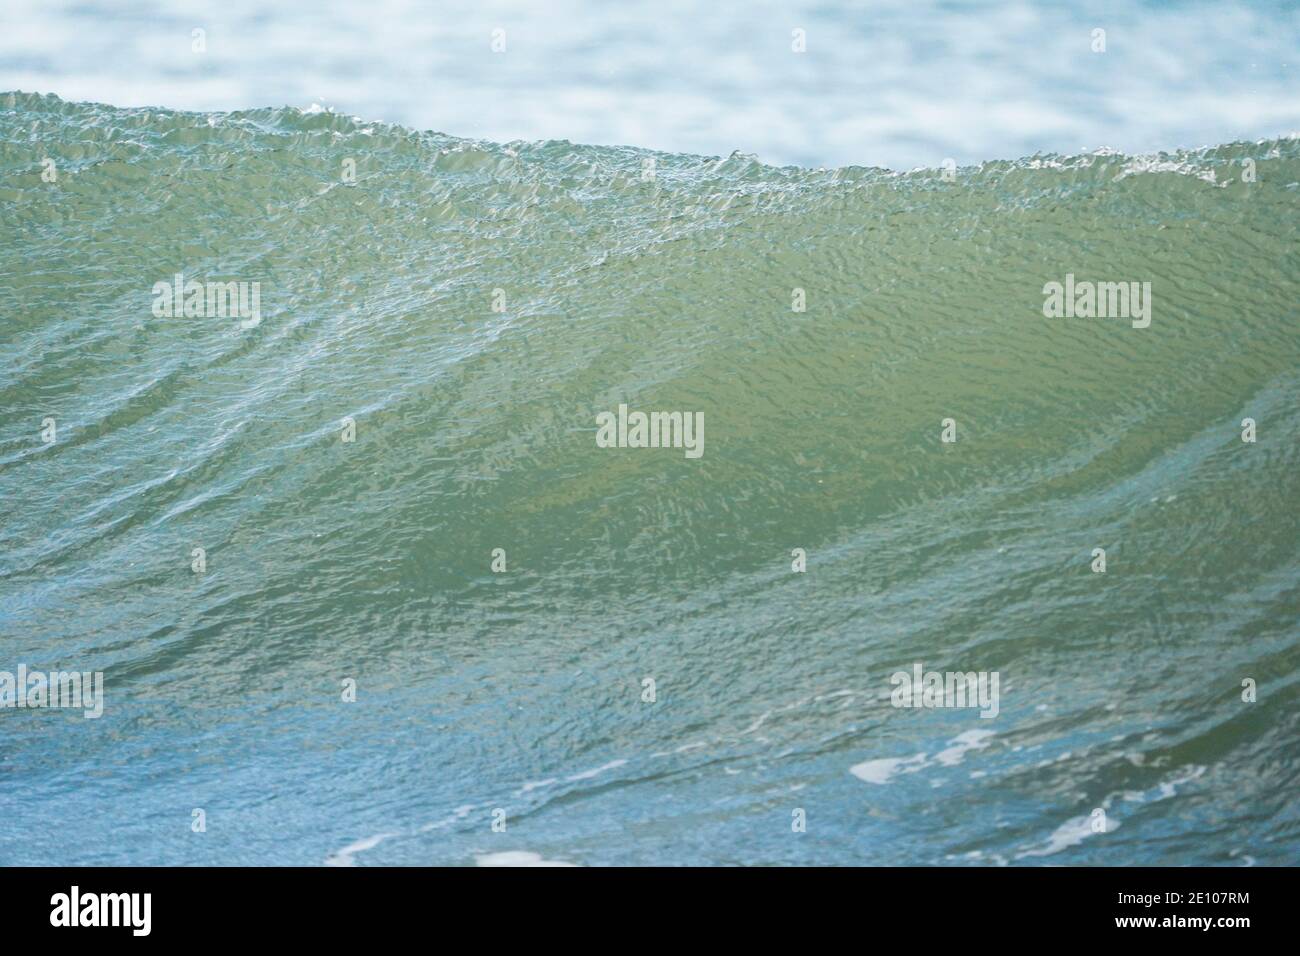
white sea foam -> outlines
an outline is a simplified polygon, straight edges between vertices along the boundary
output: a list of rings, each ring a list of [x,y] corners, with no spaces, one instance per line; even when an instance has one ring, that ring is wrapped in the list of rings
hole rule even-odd
[[[931,757],[923,752],[907,758],[879,758],[862,762],[850,768],[852,774],[865,782],[880,785],[887,784],[898,774],[915,772],[937,764],[946,767],[954,766],[962,762],[966,754],[972,751],[984,749],[988,746],[988,740],[994,736],[993,731],[974,729],[960,733],[950,741],[949,745]]]
[[[925,754],[918,754],[909,758],[883,758],[866,761],[850,768],[851,773],[866,782],[876,784],[886,784],[896,775],[901,772],[912,772],[923,767],[927,759]]]
[[[1090,814],[1072,818],[1059,826],[1049,837],[1043,846],[1019,853],[1016,858],[1050,856],[1081,843],[1086,839],[1104,831],[1094,831]],[[1105,819],[1105,832],[1112,832],[1120,826],[1119,821],[1108,815]]]
[[[626,765],[628,761],[625,759],[618,759],[587,771],[581,772],[565,778],[568,782],[572,782],[589,779],[593,778],[606,771]]]
[[[564,861],[545,860],[540,854],[529,851],[506,851],[476,856],[477,865],[483,867],[573,867],[578,865]]]
[[[376,846],[396,834],[390,833],[383,833],[356,841],[330,855],[325,861],[325,865],[346,867],[355,865],[354,855],[364,852]]]

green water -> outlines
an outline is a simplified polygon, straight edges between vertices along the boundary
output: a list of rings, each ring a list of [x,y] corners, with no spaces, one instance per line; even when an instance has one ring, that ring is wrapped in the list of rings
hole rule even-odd
[[[1159,157],[1049,156],[901,175],[862,167],[823,171],[557,142],[499,145],[285,109],[214,115],[114,108],[0,93],[0,666],[105,672],[104,716],[0,708],[0,863],[472,863],[509,851],[580,864],[781,863],[1297,863],[1300,342],[1297,318],[1300,139],[1239,143]],[[924,669],[999,673],[1000,713],[891,707],[891,673]],[[704,450],[596,447],[596,416],[619,407],[703,414]],[[1043,286],[1078,279],[1151,283],[1151,319],[1045,317]],[[260,324],[228,316],[157,317],[153,288],[174,277],[260,283]]]

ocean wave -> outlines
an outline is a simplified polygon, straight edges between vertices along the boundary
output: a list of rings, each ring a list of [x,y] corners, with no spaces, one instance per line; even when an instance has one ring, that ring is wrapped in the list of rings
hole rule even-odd
[[[5,767],[37,793],[18,802],[0,786],[0,858],[27,861],[26,824],[66,824],[68,862],[235,862],[468,861],[491,853],[490,811],[504,808],[528,853],[563,862],[900,862],[1050,853],[1053,861],[1135,863],[1295,862],[1296,747],[1300,382],[1296,226],[1300,141],[1293,137],[1139,157],[1104,151],[915,170],[774,168],[744,155],[709,157],[553,142],[495,144],[294,108],[207,113],[115,108],[19,92],[0,94],[0,348],[0,661],[105,671],[107,704],[96,731],[5,713]],[[917,664],[1003,674],[999,715],[890,707],[889,675]],[[620,409],[703,415],[702,450],[599,445],[598,416]],[[1133,283],[1149,321],[1093,306],[1049,316],[1051,287]],[[1077,822],[1115,793],[1148,791],[1197,769],[1184,787],[1084,841]],[[222,805],[226,821],[197,850],[149,808],[202,806]],[[208,313],[208,289],[257,282],[258,314]],[[997,733],[968,758],[896,767],[900,755],[935,753],[973,731]],[[205,287],[196,315],[158,288]],[[809,839],[791,838],[792,810],[807,810]],[[68,785],[93,766],[95,786]]]

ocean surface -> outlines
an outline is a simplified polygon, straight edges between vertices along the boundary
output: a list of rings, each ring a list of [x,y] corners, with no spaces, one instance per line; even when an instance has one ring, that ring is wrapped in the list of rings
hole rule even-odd
[[[777,168],[740,153],[708,156],[544,141],[503,145],[285,106],[219,114],[78,104],[48,94],[0,93],[0,666],[104,672],[105,713],[0,709],[0,864],[1293,864],[1300,861],[1300,519],[1299,138],[1281,137],[1156,154],[1048,153],[922,170]],[[1000,713],[891,707],[891,673],[923,668],[999,673]],[[703,413],[705,451],[596,447],[596,415],[619,406]],[[1077,279],[1150,282],[1150,320],[1044,317],[1044,284]],[[156,315],[155,284],[185,278],[260,283],[260,320]]]
[[[737,150],[776,165],[934,167],[951,157],[959,166],[1050,151],[1072,154],[1107,147],[1131,154],[1263,138],[1300,131],[1300,5],[1292,0],[1010,0],[883,0],[832,2],[655,0],[647,3],[601,3],[596,0],[369,0],[365,3],[237,0],[6,0],[0,10],[0,88],[54,93],[67,100],[205,111],[319,104],[349,115],[498,142],[554,140],[725,156]]]

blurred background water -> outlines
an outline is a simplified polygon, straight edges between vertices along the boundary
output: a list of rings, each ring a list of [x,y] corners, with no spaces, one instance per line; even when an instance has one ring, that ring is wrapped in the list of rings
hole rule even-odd
[[[531,3],[470,0],[274,4],[253,0],[118,3],[114,0],[6,0],[0,13],[0,86],[116,105],[212,110],[319,104],[363,118],[496,141],[554,139],[726,156],[736,149],[775,164],[925,166],[1108,147],[1131,153],[1277,136],[1300,128],[1300,5],[1286,1],[1025,3],[895,0],[855,3],[697,3],[678,0],[633,5],[566,0]],[[206,53],[191,52],[193,29],[205,30]],[[807,53],[791,52],[794,29],[805,30]],[[491,52],[492,30],[505,30],[505,53]],[[1106,52],[1093,52],[1092,30],[1106,30]]]

